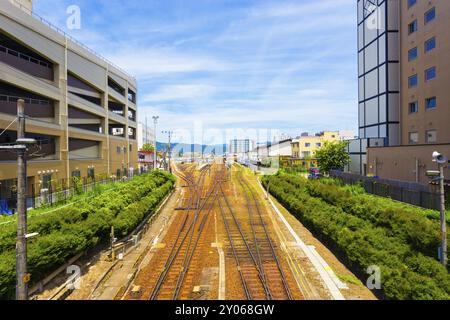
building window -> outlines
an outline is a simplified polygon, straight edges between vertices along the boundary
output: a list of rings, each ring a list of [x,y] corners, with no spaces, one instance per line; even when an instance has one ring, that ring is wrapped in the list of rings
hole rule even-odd
[[[436,78],[436,69],[437,68],[433,67],[428,69],[425,71],[425,80],[428,81],[432,80]]]
[[[437,131],[435,130],[430,130],[426,131],[426,142],[429,143],[436,143],[437,141]]]
[[[408,8],[410,8],[416,4],[417,2],[417,0],[408,0]]]
[[[129,151],[132,152],[133,151],[132,144],[130,144],[129,147]]]
[[[42,178],[42,189],[49,189],[51,187],[52,175],[53,174],[44,174]]]
[[[121,154],[121,147],[118,146],[117,149],[117,154]]]
[[[310,147],[311,145],[311,143],[305,143],[305,147]]]
[[[317,143],[316,146],[320,148],[322,145],[321,143]]]
[[[409,104],[409,112],[410,114],[415,113],[417,113],[419,110],[418,102],[416,101],[417,102],[413,102]]]
[[[436,15],[435,7],[431,8],[433,9],[428,10],[425,14],[425,24],[427,24],[435,19]]]
[[[87,173],[87,177],[91,179],[93,179],[95,175],[95,169],[93,168],[88,168]]]
[[[431,51],[436,48],[436,38],[434,37],[430,39],[425,42],[425,53],[429,52],[430,51]]]
[[[76,171],[72,171],[72,177],[81,178],[81,171],[79,170],[74,170]]]
[[[415,144],[419,142],[419,134],[416,132],[410,132],[409,135],[409,143],[411,144]]]
[[[409,88],[411,88],[417,86],[418,82],[418,75],[416,74],[414,75],[409,77],[408,80],[408,84]]]
[[[427,98],[425,101],[426,109],[433,109],[437,107],[437,102],[436,97],[430,97],[432,98]]]
[[[417,20],[415,20],[408,25],[409,34],[411,34],[417,31],[418,29],[418,25]]]
[[[408,53],[408,61],[412,61],[417,59],[418,55],[418,51],[416,46],[415,48],[410,49]]]

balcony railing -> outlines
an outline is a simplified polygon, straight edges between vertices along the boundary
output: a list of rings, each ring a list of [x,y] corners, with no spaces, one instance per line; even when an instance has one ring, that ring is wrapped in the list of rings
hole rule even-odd
[[[14,0],[10,1],[15,5],[23,10],[42,23],[46,25],[66,38],[70,40],[91,53],[92,54],[105,62],[119,70],[131,78],[136,79],[124,70],[98,53],[85,45],[71,36],[42,17],[27,8],[20,3]]]
[[[50,160],[57,160],[56,149],[56,145],[54,141],[47,140],[43,140],[38,142],[38,148],[33,148],[33,153],[28,156],[30,161],[37,160],[45,159]],[[17,154],[4,152],[0,152],[0,162],[9,162],[17,160]]]
[[[25,104],[25,114],[32,117],[39,118],[54,118],[54,107],[53,102],[46,100],[36,99],[14,96],[0,94],[0,106],[1,104],[0,112],[12,115],[17,115],[17,101],[20,99],[24,100]]]
[[[37,64],[41,66],[48,67],[46,68],[52,69],[52,65],[50,63],[43,61],[22,53],[18,51],[10,49],[2,45],[0,45],[0,52],[3,52],[19,58],[29,62]]]
[[[53,65],[43,60],[38,59],[30,56],[21,52],[11,49],[0,44],[0,61],[1,61],[31,75],[53,81],[54,76],[53,71]]]
[[[24,100],[25,104],[29,104],[42,105],[48,106],[51,104],[50,101],[46,100],[35,99],[29,98],[20,97],[16,96],[4,95],[0,94],[0,101],[3,101],[15,103],[20,99]]]

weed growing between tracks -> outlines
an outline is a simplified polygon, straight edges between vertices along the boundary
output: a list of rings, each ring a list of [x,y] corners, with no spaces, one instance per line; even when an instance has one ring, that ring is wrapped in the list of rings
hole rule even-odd
[[[125,236],[147,217],[154,213],[159,204],[174,186],[175,178],[167,173],[159,171],[136,177],[128,182],[122,184],[112,192],[100,195],[61,209],[43,216],[37,217],[29,222],[28,233],[38,232],[39,236],[29,241],[28,248],[28,262],[33,284],[77,254],[109,240],[110,226],[114,226],[116,235],[120,237]],[[0,226],[0,299],[7,299],[13,297],[15,286],[15,254],[16,224]]]
[[[436,259],[433,255],[439,241],[438,231],[439,227],[437,223],[426,218],[420,209],[412,208],[406,211],[401,208],[405,207],[394,202],[388,207],[386,200],[364,195],[353,195],[343,187],[329,182],[312,181],[289,175],[279,175],[263,178],[265,186],[270,182],[270,192],[293,214],[313,231],[324,239],[345,256],[348,262],[363,275],[370,265],[376,265],[381,268],[382,291],[387,299],[450,299],[450,274]]]

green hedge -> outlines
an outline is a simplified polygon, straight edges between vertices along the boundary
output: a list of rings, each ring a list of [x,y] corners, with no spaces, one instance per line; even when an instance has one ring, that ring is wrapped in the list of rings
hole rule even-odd
[[[339,192],[331,185],[320,185],[320,182],[313,182],[300,178],[287,175],[264,177],[263,181],[266,185],[270,180],[270,192],[294,215],[316,234],[325,240],[335,249],[346,258],[349,265],[357,270],[362,276],[370,265],[376,265],[380,267],[382,272],[382,288],[384,296],[389,299],[450,299],[450,277],[448,271],[435,259],[420,252],[417,248],[423,246],[426,252],[435,238],[419,237],[421,230],[431,231],[434,236],[438,227],[435,223],[430,224],[417,216],[412,216],[409,222],[407,216],[402,213],[397,217],[394,209],[389,210],[383,207],[377,211],[376,203],[370,203],[375,206],[369,209],[358,207],[359,201],[348,205],[339,196]],[[410,225],[418,222],[418,232]],[[324,191],[328,188],[337,192]],[[378,211],[380,215],[376,216]]]
[[[339,207],[345,212],[354,216],[360,217],[369,221],[374,225],[380,227],[385,228],[389,236],[396,237],[413,246],[414,249],[426,255],[437,257],[437,249],[440,245],[439,230],[439,226],[437,222],[429,219],[423,213],[422,209],[404,205],[390,200],[358,192],[355,193],[351,188],[346,188],[334,183],[329,180],[316,180],[312,181],[292,176],[288,176],[284,179],[291,184],[306,191],[310,195],[323,200],[332,205]]]
[[[102,242],[109,241],[110,226],[114,226],[116,234],[119,238],[127,235],[147,217],[154,213],[159,204],[174,186],[175,178],[167,173],[159,171],[136,177],[129,181],[121,184],[111,192],[101,194],[95,198],[90,198],[48,214],[34,218],[29,221],[29,232],[39,232],[39,236],[28,242],[28,266],[34,284],[72,257]],[[0,299],[12,298],[15,290],[15,249],[16,224],[0,226]]]

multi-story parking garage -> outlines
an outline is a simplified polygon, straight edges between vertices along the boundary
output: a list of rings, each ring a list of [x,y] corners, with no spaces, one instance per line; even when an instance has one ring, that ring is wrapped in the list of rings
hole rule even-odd
[[[27,118],[26,132],[28,137],[36,138],[39,147],[30,156],[28,168],[28,184],[40,188],[49,181],[70,181],[71,176],[84,177],[124,175],[132,168],[137,168],[137,143],[136,139],[137,119],[137,85],[135,79],[108,61],[33,14],[31,10],[31,1],[19,1],[0,1],[0,132],[6,130],[0,137],[0,144],[10,143],[16,140],[16,124],[8,127],[16,118],[16,105],[18,99],[24,99]],[[0,198],[14,186],[17,173],[16,155],[0,151]]]

